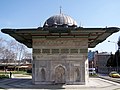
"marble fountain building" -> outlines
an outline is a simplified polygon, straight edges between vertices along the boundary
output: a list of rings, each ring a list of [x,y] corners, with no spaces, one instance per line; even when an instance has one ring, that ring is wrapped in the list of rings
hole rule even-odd
[[[43,27],[34,28],[20,29],[2,29],[1,31],[4,33],[8,34],[14,38],[19,42],[22,43],[33,50],[32,72],[32,80],[34,84],[81,84],[85,84],[87,83],[89,78],[88,67],[88,60],[87,58],[88,48],[92,48],[96,46],[99,43],[103,41],[109,36],[114,33],[118,31],[119,29],[115,27],[103,28],[88,28],[78,27],[76,21],[69,16],[64,14],[60,14],[52,16],[46,20],[43,26]]]

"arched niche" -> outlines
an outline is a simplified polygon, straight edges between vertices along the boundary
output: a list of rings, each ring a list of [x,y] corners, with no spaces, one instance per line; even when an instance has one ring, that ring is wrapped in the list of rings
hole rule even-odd
[[[43,67],[41,70],[41,81],[45,81],[46,80],[46,76],[45,69]]]
[[[60,65],[61,66],[57,66],[55,69],[55,83],[62,84],[66,83],[65,82],[65,68],[64,67]]]

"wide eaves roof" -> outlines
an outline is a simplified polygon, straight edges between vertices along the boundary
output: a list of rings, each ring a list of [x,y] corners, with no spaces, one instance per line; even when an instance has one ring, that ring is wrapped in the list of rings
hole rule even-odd
[[[84,28],[80,27],[74,28],[46,28],[41,27],[37,28],[23,29],[2,29],[1,31],[4,33],[8,34],[14,38],[19,42],[25,44],[27,47],[32,48],[32,37],[48,38],[51,38],[49,37],[54,38],[54,37],[57,38],[88,38],[88,48],[92,48],[95,47],[95,46],[103,41],[109,36],[114,33],[119,31],[119,28],[115,27],[103,28]]]

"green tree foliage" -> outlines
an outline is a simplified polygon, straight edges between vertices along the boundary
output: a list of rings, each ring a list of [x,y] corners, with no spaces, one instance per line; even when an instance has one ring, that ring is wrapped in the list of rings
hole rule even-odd
[[[117,67],[117,65],[120,66],[120,51],[118,49],[115,54],[116,55],[111,54],[111,55],[107,62],[106,66],[109,67]]]

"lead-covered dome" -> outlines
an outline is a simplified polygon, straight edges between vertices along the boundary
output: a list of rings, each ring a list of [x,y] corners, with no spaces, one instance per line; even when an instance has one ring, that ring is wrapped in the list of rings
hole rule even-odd
[[[52,16],[46,20],[43,27],[77,27],[77,25],[76,21],[69,16],[64,14],[60,14]]]

